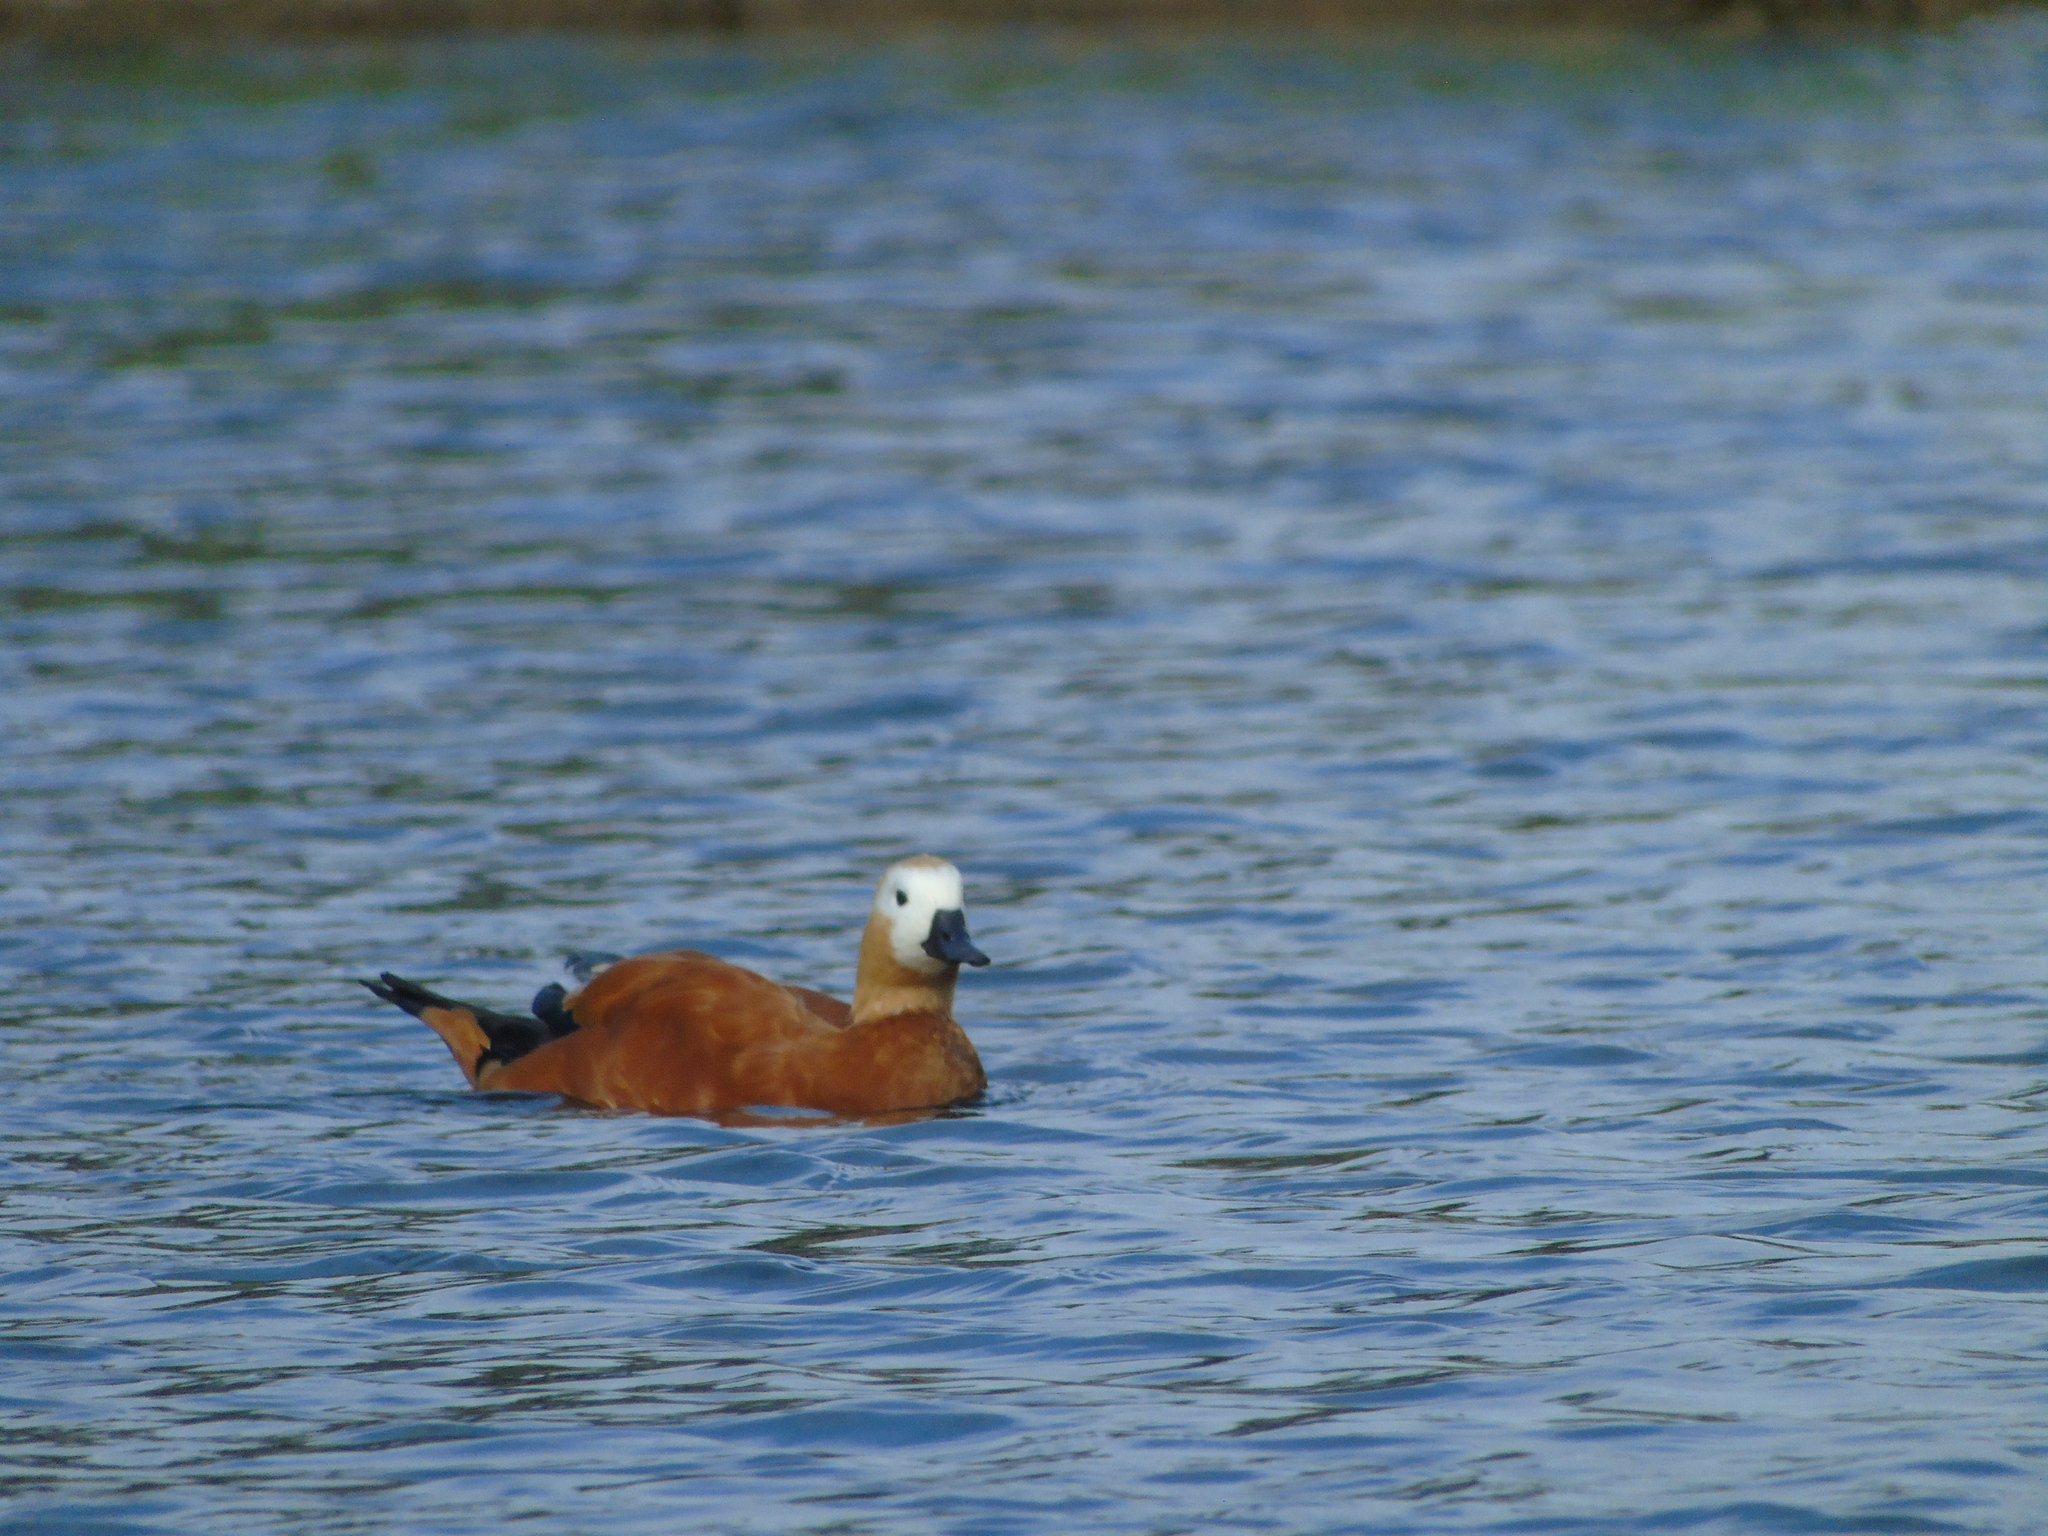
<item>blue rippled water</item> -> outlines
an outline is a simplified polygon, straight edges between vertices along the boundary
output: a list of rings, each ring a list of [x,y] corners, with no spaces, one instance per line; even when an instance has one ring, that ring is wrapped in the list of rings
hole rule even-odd
[[[1345,40],[515,41],[88,56],[13,48],[0,77],[0,1019],[0,1436],[10,1532],[1164,1532],[2031,1533],[2048,1526],[2048,977],[2042,960],[2048,807],[2048,27],[2020,18],[1935,37],[1819,45]],[[993,1078],[984,1104],[907,1124],[703,1124],[468,1094],[435,1039],[352,984],[384,967],[505,1005],[529,996],[565,948],[690,944],[841,991],[874,873],[920,848],[957,859],[992,970],[965,978],[961,1011]]]

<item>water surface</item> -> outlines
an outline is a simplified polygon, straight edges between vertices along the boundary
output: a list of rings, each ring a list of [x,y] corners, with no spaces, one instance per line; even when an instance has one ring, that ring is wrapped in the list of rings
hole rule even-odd
[[[2048,810],[2048,28],[2016,19],[1940,37],[1822,47],[1245,43],[507,41],[95,58],[10,51],[0,78],[0,1025],[0,1434],[14,1531],[663,1532],[2034,1532],[2048,1503],[2048,983],[2041,960]],[[960,1009],[993,1077],[986,1103],[916,1124],[719,1126],[468,1095],[435,1039],[351,983],[386,967],[501,1006],[530,996],[564,948],[696,944],[792,980],[844,990],[870,882],[890,858],[929,848],[960,863],[990,970],[964,979]]]

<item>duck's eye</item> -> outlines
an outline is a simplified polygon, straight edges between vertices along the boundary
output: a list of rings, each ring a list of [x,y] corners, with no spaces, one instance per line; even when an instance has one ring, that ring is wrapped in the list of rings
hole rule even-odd
[[[900,889],[895,894],[896,904],[900,907],[908,904],[908,900],[907,893]]]

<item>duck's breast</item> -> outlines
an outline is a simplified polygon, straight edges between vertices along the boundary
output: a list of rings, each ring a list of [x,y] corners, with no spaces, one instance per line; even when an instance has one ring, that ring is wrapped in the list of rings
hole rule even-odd
[[[960,1026],[946,1013],[919,1011],[866,1021],[840,1032],[837,1049],[822,1057],[810,1088],[812,1106],[848,1114],[872,1114],[897,1110],[941,1107],[972,1099],[984,1091],[987,1079],[977,1052]]]

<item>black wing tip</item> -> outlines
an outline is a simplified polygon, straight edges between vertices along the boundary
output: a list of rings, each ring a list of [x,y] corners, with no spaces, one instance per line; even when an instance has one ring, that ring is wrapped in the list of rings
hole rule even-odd
[[[479,1068],[490,1061],[509,1062],[577,1028],[574,1018],[559,1007],[549,1014],[529,1018],[499,1013],[483,1007],[453,1000],[387,971],[376,981],[360,981],[372,994],[417,1018],[430,1009],[467,1010],[490,1043],[474,1065]]]
[[[596,972],[621,961],[624,957],[618,953],[590,950],[568,951],[564,956],[565,969],[577,981],[587,984],[592,980]]]
[[[530,1010],[546,1029],[550,1038],[560,1038],[575,1031],[579,1026],[565,1005],[567,991],[560,983],[551,983],[535,994]]]
[[[388,1002],[417,1017],[428,1007],[458,1007],[462,1006],[420,985],[387,971],[382,973],[377,981],[359,979],[359,983],[381,1000]]]

